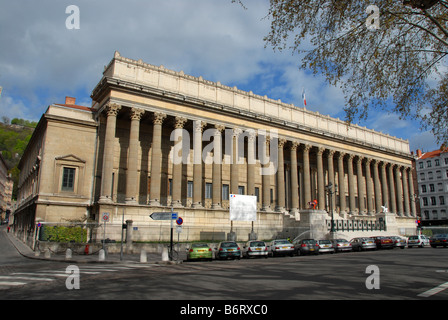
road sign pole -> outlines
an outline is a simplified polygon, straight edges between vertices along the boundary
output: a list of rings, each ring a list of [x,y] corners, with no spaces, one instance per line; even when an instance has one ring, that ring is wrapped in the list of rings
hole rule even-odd
[[[174,260],[173,259],[173,252],[172,254],[173,248],[173,219],[171,216],[170,222],[171,226],[170,237],[170,261]],[[173,214],[173,205],[171,208],[171,214]]]

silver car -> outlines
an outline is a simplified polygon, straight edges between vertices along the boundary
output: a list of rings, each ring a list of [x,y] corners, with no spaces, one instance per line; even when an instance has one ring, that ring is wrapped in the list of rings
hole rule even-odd
[[[293,256],[294,252],[294,245],[286,239],[276,239],[278,240],[274,240],[271,242],[269,251],[271,256],[284,255],[282,256],[287,255]]]
[[[398,236],[390,236],[392,237],[388,237],[393,240],[394,244],[394,247],[401,248],[401,249],[405,249],[406,245],[406,240]]]
[[[375,241],[371,238],[365,237],[358,237],[360,238],[355,238],[350,241],[353,251],[372,250],[376,250],[377,248]]]
[[[333,239],[331,241],[335,250],[335,252],[339,252],[352,251],[352,247],[350,243],[345,239]]]
[[[334,253],[335,251],[335,250],[331,241],[329,240],[318,240],[319,248],[319,253]]]
[[[268,248],[265,242],[264,241],[252,240],[253,241],[248,241],[243,248],[243,257],[249,258],[250,257],[256,257],[256,256],[268,258]]]
[[[424,235],[416,235],[414,236],[409,236],[407,243],[408,244],[408,248],[415,247],[413,246],[423,248],[424,246],[428,246],[430,245],[430,241],[429,238]]]

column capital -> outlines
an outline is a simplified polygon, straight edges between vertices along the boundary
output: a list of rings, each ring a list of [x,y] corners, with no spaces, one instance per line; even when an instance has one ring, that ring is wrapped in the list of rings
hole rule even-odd
[[[320,156],[322,156],[324,152],[326,149],[325,147],[318,147],[317,155]]]
[[[339,151],[338,159],[341,160],[342,159],[343,161],[344,156],[345,158],[346,153],[342,151]]]
[[[215,133],[216,136],[219,132],[220,135],[222,131],[225,130],[225,126],[224,125],[216,124],[215,123],[214,127],[217,131]]]
[[[153,124],[157,124],[161,125],[164,120],[167,116],[166,114],[158,112],[155,112],[153,115]]]
[[[358,156],[357,162],[358,164],[362,164],[362,162],[364,159],[364,157],[362,156]]]
[[[328,157],[332,158],[334,155],[336,151],[332,149],[328,149]]]
[[[352,162],[356,155],[351,153],[349,153],[348,155],[348,159],[351,163]]]
[[[296,151],[299,145],[299,142],[295,141],[291,141],[291,150],[295,151],[295,149]]]
[[[121,108],[121,105],[120,105],[116,103],[109,102],[106,106],[106,110],[107,116],[117,116],[117,115]]]
[[[203,130],[207,124],[205,121],[200,120],[196,120],[194,121],[194,125],[193,127],[195,132],[200,133],[204,132],[203,131]]]
[[[278,146],[279,148],[283,148],[287,141],[285,138],[279,138],[278,141]]]
[[[182,129],[187,121],[188,120],[184,117],[176,116],[174,121],[174,125],[175,129]]]
[[[140,120],[143,115],[145,112],[145,110],[140,108],[131,108],[131,114],[130,119],[133,120]]]
[[[312,147],[312,145],[310,144],[304,144],[303,151],[305,152],[309,152],[309,151]]]

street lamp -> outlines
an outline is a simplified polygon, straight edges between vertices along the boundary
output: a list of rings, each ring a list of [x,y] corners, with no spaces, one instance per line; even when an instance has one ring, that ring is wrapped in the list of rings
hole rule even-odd
[[[334,216],[333,211],[332,195],[336,193],[337,191],[337,185],[335,185],[335,189],[333,192],[333,184],[330,182],[326,187],[325,185],[325,189],[328,193],[329,197],[329,201],[331,216],[331,228],[330,232],[333,233],[335,232]]]

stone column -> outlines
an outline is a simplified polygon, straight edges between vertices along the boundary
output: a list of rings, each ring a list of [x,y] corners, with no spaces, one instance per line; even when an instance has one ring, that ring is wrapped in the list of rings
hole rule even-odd
[[[193,130],[193,201],[192,208],[202,208],[202,195],[203,187],[202,169],[202,133],[206,123],[200,120],[195,120]]]
[[[238,194],[239,178],[239,166],[238,161],[239,163],[238,154],[238,140],[239,136],[242,132],[242,130],[238,128],[234,128],[232,134],[232,142],[231,163],[230,168],[231,174],[230,172],[231,177],[230,182],[230,193],[233,194]]]
[[[271,211],[270,202],[270,180],[271,176],[267,174],[263,174],[262,177],[262,211],[268,212]],[[269,166],[269,154],[270,140],[269,136],[264,136],[265,142],[261,144],[261,163],[262,161],[261,167],[266,168],[265,173],[266,173]]]
[[[99,202],[112,202],[112,179],[114,159],[114,148],[116,125],[116,118],[121,106],[115,103],[110,103],[110,101],[106,107],[107,118],[105,138],[104,151],[103,157],[102,178],[101,196],[100,197]]]
[[[386,169],[387,163],[383,161],[381,167],[381,175],[382,195],[382,205],[389,209],[390,205],[389,204],[389,193],[387,180]]]
[[[225,128],[223,125],[215,125],[215,128],[213,144],[213,152],[212,179],[213,184],[212,189],[212,209],[221,209],[222,189],[222,136],[221,138],[222,132]]]
[[[412,168],[409,168],[408,174],[408,178],[410,195],[411,213],[410,217],[416,217],[417,213],[416,210],[414,190],[413,177],[412,172]]]
[[[308,203],[312,200],[311,197],[311,180],[310,169],[309,152],[310,148],[311,150],[311,145],[307,144],[303,146],[303,164],[304,168],[303,169],[304,175],[303,179],[304,189],[304,208],[308,208]]]
[[[283,149],[286,142],[286,139],[282,138],[279,138],[278,143],[278,158],[277,181],[277,202],[276,211],[282,212],[285,208],[285,187],[284,164],[284,160]]]
[[[339,152],[338,161],[338,176],[339,184],[338,188],[339,192],[340,212],[340,215],[344,215],[346,212],[346,201],[345,197],[346,197],[345,193],[344,168],[343,162],[345,154],[344,152]]]
[[[366,214],[364,198],[365,194],[365,185],[363,176],[362,171],[363,173],[362,166],[363,156],[358,156],[357,163],[357,173],[358,193],[358,197],[359,213],[360,215],[365,214]]]
[[[382,200],[381,187],[379,175],[379,170],[378,165],[379,167],[380,160],[374,160],[374,185],[375,201],[376,213],[380,213],[381,212]]]
[[[183,150],[182,145],[183,141],[182,130],[187,120],[186,118],[182,117],[175,117],[174,130],[174,145],[177,145],[178,147],[174,149],[173,156],[178,159],[173,161],[172,182],[172,197],[171,201],[173,207],[178,207],[182,206],[182,198],[181,200],[182,192],[182,168],[183,162],[178,160],[183,159],[183,153],[190,150]],[[177,149],[181,151],[177,154],[174,153],[177,153]]]
[[[328,164],[328,183],[332,185],[332,190],[333,190],[332,194],[329,194],[330,199],[332,206],[332,208],[329,207],[329,211],[331,210],[335,211],[336,204],[335,199],[335,192],[336,188],[335,179],[334,166],[333,159],[335,151],[333,150],[329,150],[327,156],[329,157],[327,158]]]
[[[403,198],[402,181],[400,176],[401,166],[397,166],[395,169],[395,178],[396,182],[397,196],[396,194],[398,212],[397,212],[399,216],[403,216],[404,211],[403,204]]]
[[[390,211],[394,213],[395,214],[397,214],[397,210],[395,190],[394,176],[394,172],[393,174],[395,164],[393,164],[391,163],[389,167],[389,179],[390,203]]]
[[[318,148],[317,157],[317,169],[318,191],[318,206],[319,210],[325,210],[325,183],[324,178],[323,159],[322,157],[324,150],[325,152],[325,148],[321,147]]]
[[[349,198],[350,214],[355,214],[356,203],[355,194],[355,181],[353,167],[353,160],[355,156],[354,154],[349,154],[348,161],[348,173],[349,193]]]
[[[410,207],[409,190],[409,186],[407,178],[408,178],[407,169],[409,168],[403,167],[402,176],[403,190],[404,210],[404,215],[409,217],[411,216],[410,211]]]
[[[249,130],[248,143],[247,164],[247,194],[250,195],[255,195],[255,181],[254,183],[255,166],[256,162],[255,157],[255,144],[256,134],[254,130]]]
[[[126,193],[125,202],[129,204],[137,204],[138,188],[138,164],[139,144],[139,140],[140,120],[145,111],[143,109],[135,108],[131,108],[131,123],[129,143],[128,164],[127,172],[126,177]]]
[[[298,212],[299,203],[298,182],[298,171],[297,154],[297,150],[299,143],[295,141],[293,141],[292,140],[290,149],[291,161],[291,212],[293,213]]]
[[[156,112],[153,116],[153,129],[151,162],[151,175],[150,196],[149,205],[158,206],[160,205],[161,191],[161,171],[162,151],[161,147],[162,135],[162,121],[166,118],[166,114]]]
[[[367,201],[367,207],[368,215],[374,215],[374,211],[373,192],[373,186],[371,174],[370,164],[372,160],[371,158],[367,158],[366,161],[365,165],[366,179]]]

